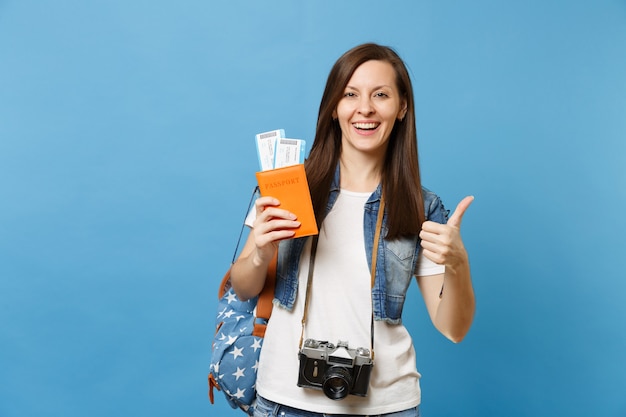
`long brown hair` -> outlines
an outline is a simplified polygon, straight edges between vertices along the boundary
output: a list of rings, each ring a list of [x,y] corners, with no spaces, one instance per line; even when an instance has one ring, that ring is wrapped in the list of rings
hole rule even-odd
[[[319,109],[315,139],[305,165],[314,208],[318,225],[321,226],[326,210],[330,188],[340,156],[342,134],[338,121],[333,120],[333,113],[342,97],[346,86],[356,69],[362,64],[371,60],[387,61],[395,69],[397,88],[407,104],[407,113],[402,121],[396,121],[390,136],[384,162],[382,176],[383,193],[386,203],[388,233],[384,238],[389,239],[418,234],[425,218],[419,170],[412,84],[404,62],[392,48],[372,43],[367,43],[355,47],[345,53],[336,61],[329,74]]]

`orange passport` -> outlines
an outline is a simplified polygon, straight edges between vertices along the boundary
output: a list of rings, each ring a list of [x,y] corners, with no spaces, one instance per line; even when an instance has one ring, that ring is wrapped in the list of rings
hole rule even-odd
[[[280,202],[280,208],[285,209],[295,214],[301,225],[298,229],[295,229],[295,237],[300,237],[319,234],[305,171],[303,164],[298,164],[281,168],[257,172],[256,175],[261,195],[277,198]]]

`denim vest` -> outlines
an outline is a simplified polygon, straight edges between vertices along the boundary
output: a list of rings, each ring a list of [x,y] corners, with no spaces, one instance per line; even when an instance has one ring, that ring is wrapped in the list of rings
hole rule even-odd
[[[382,238],[388,230],[386,223],[387,216],[385,213],[378,248],[375,283],[372,289],[372,301],[375,320],[384,320],[391,324],[401,324],[401,316],[407,290],[414,273],[420,249],[420,236],[405,237],[389,241]],[[307,237],[284,240],[279,244],[277,271],[274,303],[289,310],[293,308],[297,294],[299,262]],[[383,186],[379,185],[369,198],[364,207],[364,236],[367,259],[370,268],[377,218]],[[437,195],[422,187],[426,219],[440,223],[447,223],[448,213]],[[339,166],[337,168],[330,191],[326,214],[331,210],[339,194]]]

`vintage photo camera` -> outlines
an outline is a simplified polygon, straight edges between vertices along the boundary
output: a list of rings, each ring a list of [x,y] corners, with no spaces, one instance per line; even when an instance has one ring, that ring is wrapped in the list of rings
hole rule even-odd
[[[297,385],[300,387],[321,389],[328,398],[335,400],[343,399],[349,394],[366,397],[373,363],[370,350],[362,347],[350,349],[347,342],[339,341],[336,346],[326,341],[319,341],[307,338],[299,354],[299,373]]]

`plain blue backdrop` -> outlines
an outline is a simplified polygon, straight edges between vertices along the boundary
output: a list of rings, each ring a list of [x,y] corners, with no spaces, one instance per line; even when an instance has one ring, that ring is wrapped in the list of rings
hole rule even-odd
[[[215,405],[208,404],[206,383],[218,283],[229,264],[257,170],[253,134],[283,127],[289,136],[313,141],[318,105],[329,68],[342,52],[361,42],[373,41],[393,46],[408,63],[414,83],[423,183],[438,193],[451,210],[465,194],[477,197],[464,218],[463,233],[470,255],[478,304],[474,327],[461,345],[451,344],[432,328],[415,285],[403,317],[415,340],[423,391],[424,416],[626,416],[626,287],[624,270],[626,193],[626,1],[618,0],[446,1],[165,1],[58,1],[0,0],[0,415],[4,417],[45,416],[236,416],[218,392]]]

